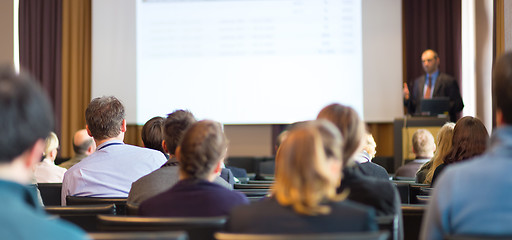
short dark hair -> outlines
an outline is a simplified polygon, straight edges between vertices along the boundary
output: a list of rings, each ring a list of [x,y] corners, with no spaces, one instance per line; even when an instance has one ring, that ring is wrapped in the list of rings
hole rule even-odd
[[[31,76],[24,74],[17,75],[11,67],[3,66],[0,69],[0,130],[2,133],[0,140],[0,162],[5,163],[10,162],[34,145],[37,140],[41,139],[45,139],[53,128],[54,121],[53,116],[53,112],[47,96]]]
[[[94,142],[95,141],[91,138],[90,138],[78,145],[75,145],[74,141],[72,141],[73,149],[76,154],[85,154],[85,153],[88,149]]]
[[[94,139],[99,140],[116,137],[120,134],[121,128],[122,123],[125,118],[125,111],[124,107],[120,101],[112,95],[107,97],[102,97],[94,98],[90,103],[87,108],[85,113],[86,121],[88,128],[92,135]]]
[[[175,151],[179,144],[185,132],[190,126],[196,122],[195,118],[191,112],[184,110],[177,110],[171,113],[170,113],[165,121],[163,131],[164,139],[166,143],[167,151],[168,149],[169,154],[175,155]]]
[[[512,124],[512,108],[510,107],[512,104],[512,52],[508,52],[499,58],[495,65],[493,73],[493,97],[494,103],[496,108],[501,110],[503,115],[503,119],[506,124]]]
[[[162,142],[163,138],[163,133],[162,129],[163,129],[164,118],[159,116],[152,118],[146,122],[142,128],[141,133],[141,137],[145,147],[163,152]]]
[[[227,140],[224,134],[220,123],[209,120],[203,120],[192,125],[186,132],[180,145],[180,170],[189,177],[199,179],[206,179],[215,166],[221,159],[227,148]]]
[[[453,131],[452,143],[452,147],[446,156],[444,160],[444,164],[449,164],[462,161],[479,155],[483,153],[486,149],[489,136],[488,132],[486,128],[482,122],[477,118],[467,116],[462,118],[457,121]]]

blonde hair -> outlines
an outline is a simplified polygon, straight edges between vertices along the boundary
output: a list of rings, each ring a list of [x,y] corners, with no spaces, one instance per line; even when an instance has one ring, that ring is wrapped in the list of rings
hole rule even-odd
[[[50,132],[50,133],[45,140],[45,146],[44,153],[43,153],[45,157],[48,157],[50,154],[50,152],[58,148],[59,146],[59,141],[57,136],[54,132]]]
[[[343,200],[344,196],[336,194],[336,189],[340,182],[341,178],[334,182],[326,168],[327,161],[341,161],[342,153],[342,141],[341,134],[333,124],[324,120],[319,120],[300,124],[289,131],[288,135],[281,145],[276,156],[276,166],[275,183],[272,189],[272,192],[279,204],[285,206],[291,206],[298,214],[310,215],[329,214],[331,210],[329,206],[321,205],[324,200],[337,201]]]
[[[452,147],[452,140],[455,123],[451,122],[447,122],[449,123],[444,124],[438,133],[437,138],[437,148],[431,160],[430,159],[431,164],[430,168],[425,178],[424,183],[427,184],[431,184],[432,179],[436,168],[443,163],[445,157],[450,151]]]

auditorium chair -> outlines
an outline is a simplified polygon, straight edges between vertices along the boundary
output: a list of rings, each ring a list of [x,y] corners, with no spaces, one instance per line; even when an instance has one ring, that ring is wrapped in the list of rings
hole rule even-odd
[[[62,183],[39,183],[38,182],[37,187],[40,191],[41,197],[45,206],[60,206],[61,204],[61,195]]]
[[[75,224],[80,227],[84,230],[90,232],[97,231],[97,214],[115,214],[115,204],[99,204],[97,205],[86,205],[64,206],[45,206],[45,210],[48,214],[53,215],[59,216],[59,218],[66,220]]]
[[[139,205],[136,205],[131,203],[127,203],[126,206],[127,215],[132,216],[137,216],[138,214]]]
[[[116,215],[126,215],[126,198],[118,198],[96,197],[83,197],[71,196],[67,196],[66,199],[66,205],[71,205],[69,206],[78,205],[84,205],[105,204],[115,204],[116,208],[115,216]]]
[[[404,232],[404,240],[414,240],[419,239],[419,233],[421,228],[422,220],[426,205],[416,204],[403,204],[401,207],[402,211]]]
[[[269,184],[236,184],[235,182],[234,187],[234,189],[257,189],[266,190],[268,189],[273,185]]]
[[[508,240],[512,239],[512,235],[466,235],[448,235],[443,237],[443,239],[448,240]]]
[[[390,240],[397,240],[402,238],[400,236],[404,235],[399,231],[401,231],[400,224],[400,217],[399,213],[394,215],[377,216],[376,218],[378,225],[380,231],[385,231],[389,233],[387,239]]]
[[[268,195],[269,193],[269,189],[234,189],[237,191],[242,193],[248,197],[263,197]]]
[[[170,232],[168,231],[166,232],[125,232],[103,233],[91,233],[88,235],[90,239],[97,240],[187,240],[188,238],[186,232],[180,231],[174,231]]]
[[[112,232],[119,231],[123,232],[134,231],[140,232],[141,231],[186,231],[190,240],[203,240],[214,239],[213,234],[218,231],[222,230],[226,221],[226,217],[150,217],[128,216],[120,216],[98,215],[99,225],[99,230],[102,231]]]
[[[221,232],[215,233],[215,239],[220,240],[386,240],[389,234],[389,233],[385,231],[379,232],[365,232],[343,233],[328,233],[306,234],[251,234],[229,233]]]

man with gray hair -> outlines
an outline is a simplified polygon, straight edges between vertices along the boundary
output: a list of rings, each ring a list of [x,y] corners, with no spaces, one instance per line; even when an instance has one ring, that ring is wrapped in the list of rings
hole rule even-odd
[[[124,144],[123,141],[126,130],[125,110],[123,104],[116,98],[111,96],[109,97],[99,97],[92,100],[86,110],[86,129],[89,135],[92,136],[97,146],[97,151],[85,158],[80,162],[69,169],[66,173],[63,181],[61,197],[63,206],[66,202],[66,196],[111,197],[117,197],[126,198],[130,190],[131,183],[143,176],[157,169],[164,164],[167,160],[163,154],[155,150]]]
[[[433,136],[428,130],[424,129],[418,129],[413,135],[412,139],[413,151],[416,157],[413,161],[399,168],[396,172],[396,177],[402,177],[415,178],[416,172],[420,169],[422,165],[430,160],[433,156],[436,149],[435,141]]]

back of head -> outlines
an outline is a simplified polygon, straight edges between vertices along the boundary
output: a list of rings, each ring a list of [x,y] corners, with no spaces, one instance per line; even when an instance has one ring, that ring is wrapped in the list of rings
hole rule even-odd
[[[462,161],[481,154],[485,151],[487,146],[487,142],[489,137],[487,130],[481,121],[477,118],[467,116],[458,120],[456,124],[453,132],[452,143],[452,147],[450,151],[444,160],[444,164],[449,164]]]
[[[275,183],[272,190],[274,195],[279,203],[284,206],[292,206],[295,212],[307,215],[328,214],[330,211],[329,207],[320,205],[322,201],[329,200],[337,200],[340,198],[336,194],[336,188],[339,184],[341,180],[341,169],[337,169],[335,174],[328,169],[329,161],[338,161],[341,168],[342,144],[342,139],[341,135],[335,126],[331,123],[325,120],[321,121],[318,120],[298,125],[290,130],[286,138],[281,145],[276,156],[276,166]]]
[[[154,117],[146,122],[142,128],[141,132],[141,136],[144,146],[144,147],[164,152],[162,146],[163,134],[163,130],[164,118],[157,116],[158,117]]]
[[[509,106],[512,106],[512,52],[508,52],[499,58],[494,67],[493,76],[493,99],[497,110],[501,111],[503,118],[504,124],[512,124],[512,108]]]
[[[436,168],[443,163],[446,156],[452,148],[452,144],[453,132],[455,125],[456,124],[452,122],[448,122],[443,125],[438,133],[437,138],[437,147],[433,157],[432,158],[432,164],[425,178],[425,184],[431,184],[432,179]]]
[[[353,108],[339,104],[332,104],[323,108],[318,115],[316,119],[325,119],[333,123],[337,126],[342,135],[344,140],[343,159],[345,165],[350,162],[353,155],[359,151],[363,144],[365,140],[366,132],[365,128],[364,123],[359,117],[357,113]]]
[[[419,157],[422,158],[430,158],[432,157],[435,150],[435,141],[433,136],[428,130],[424,129],[419,129],[413,134],[412,139],[412,146],[417,158]]]
[[[51,151],[58,149],[59,145],[59,141],[57,136],[54,132],[50,132],[49,136],[45,139],[45,145],[44,156],[49,156]]]
[[[95,140],[102,140],[117,137],[121,132],[121,128],[123,121],[125,118],[125,110],[123,104],[116,98],[112,96],[102,97],[94,98],[89,104],[86,110],[85,114],[87,126]]]
[[[209,120],[204,120],[193,124],[186,132],[183,137],[180,147],[179,162],[180,160],[180,171],[189,178],[202,179],[207,179],[214,169],[217,164],[224,158],[227,150],[227,140],[223,132],[221,124],[217,122]]]
[[[177,110],[170,114],[169,114],[167,118],[164,123],[163,132],[163,137],[165,141],[168,152],[172,155],[175,155],[175,151],[182,139],[185,132],[190,126],[196,122],[195,118],[191,112],[183,110]]]
[[[28,149],[39,139],[45,139],[53,127],[53,113],[47,97],[35,81],[29,76],[21,74],[17,75],[15,71],[8,67],[0,67],[0,129],[3,135],[0,139],[0,163],[8,163]]]
[[[86,153],[91,145],[95,144],[93,138],[89,136],[86,130],[87,129],[81,129],[76,132],[73,138],[73,149],[76,155],[77,154],[86,154]]]

